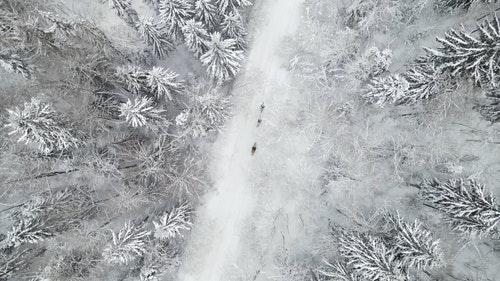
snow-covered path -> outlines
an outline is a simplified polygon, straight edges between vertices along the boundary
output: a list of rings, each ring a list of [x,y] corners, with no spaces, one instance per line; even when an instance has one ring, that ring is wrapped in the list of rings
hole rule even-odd
[[[215,143],[212,170],[212,176],[217,190],[206,196],[204,205],[200,208],[197,224],[193,232],[189,244],[186,259],[180,269],[178,281],[217,281],[226,280],[225,271],[237,258],[240,245],[241,234],[245,221],[251,214],[256,202],[255,190],[251,190],[252,178],[248,178],[251,161],[258,161],[258,158],[251,156],[251,148],[255,141],[259,143],[256,124],[260,113],[260,106],[271,94],[268,87],[264,87],[264,91],[252,91],[251,85],[272,85],[274,81],[282,80],[283,72],[281,68],[282,61],[279,50],[280,44],[285,37],[293,33],[300,21],[301,5],[301,0],[263,0],[253,9],[258,9],[255,14],[264,18],[259,20],[259,26],[255,27],[255,33],[244,73],[235,84],[233,113],[235,113],[226,130]]]

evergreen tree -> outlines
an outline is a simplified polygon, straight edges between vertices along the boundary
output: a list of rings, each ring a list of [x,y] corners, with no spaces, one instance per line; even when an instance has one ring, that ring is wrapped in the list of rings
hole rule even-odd
[[[397,74],[382,78],[375,77],[367,87],[364,97],[371,103],[382,105],[389,103],[398,105],[403,104],[412,104],[432,98],[445,89],[453,88],[454,84],[451,78],[436,66],[434,62],[429,61],[425,58],[420,58],[408,65],[408,70],[401,74]]]
[[[169,240],[174,238],[178,236],[182,236],[182,231],[189,230],[191,229],[192,225],[190,221],[190,216],[191,212],[189,207],[187,203],[184,203],[178,207],[174,207],[171,211],[163,215],[158,222],[154,221],[153,222],[155,229],[154,233],[154,237],[163,240]]]
[[[214,0],[218,7],[221,14],[225,14],[228,12],[237,10],[237,9],[246,7],[252,5],[252,2],[249,0]]]
[[[109,2],[109,6],[114,9],[115,9],[117,15],[124,20],[125,20],[125,22],[131,26],[135,26],[138,21],[138,15],[136,11],[132,8],[130,0],[103,0]]]
[[[235,50],[236,42],[234,39],[222,39],[220,33],[216,32],[211,35],[211,40],[208,44],[208,51],[202,55],[200,59],[203,65],[207,66],[207,70],[210,76],[221,82],[227,81],[235,76],[238,72],[240,68],[240,62],[243,58],[243,52],[239,50]]]
[[[154,54],[160,58],[166,57],[169,52],[175,48],[174,44],[167,39],[167,35],[162,32],[158,24],[154,23],[152,18],[146,19],[142,18],[137,24],[137,28],[141,36],[146,43],[153,46],[153,50]]]
[[[53,260],[49,261],[49,265],[45,269],[40,275],[38,280],[90,280],[89,275],[92,270],[100,259],[100,254],[95,248],[82,248],[80,247],[67,250],[66,247],[57,252]]]
[[[151,6],[157,11],[159,10],[160,2],[160,0],[143,0],[145,3]]]
[[[138,94],[142,91],[146,89],[146,85],[148,77],[146,72],[139,67],[130,65],[125,67],[117,67],[115,75],[117,80],[124,84],[127,90],[134,94]]]
[[[420,194],[422,198],[428,202],[435,208],[445,214],[447,219],[451,225],[453,230],[469,235],[481,237],[498,233],[497,226],[500,220],[500,207],[496,202],[494,197],[486,192],[485,186],[474,180],[468,179],[451,179],[443,184],[435,179],[431,181],[424,181],[420,186]]]
[[[189,136],[195,138],[201,137],[206,135],[208,130],[208,126],[206,121],[201,114],[196,108],[190,108],[192,109],[187,109],[178,114],[175,120],[176,125],[181,129],[180,136]]]
[[[87,218],[91,216],[95,210],[93,199],[90,195],[91,192],[87,186],[71,186],[58,190],[52,190],[35,195],[28,201],[24,203],[15,211],[13,216],[18,220],[32,220],[37,219],[49,222],[56,227],[52,228],[59,230],[65,229],[69,225],[77,225],[78,221]]]
[[[419,59],[409,66],[409,70],[402,74],[409,84],[407,97],[411,100],[407,103],[414,103],[418,101],[432,98],[446,87],[449,80],[441,71],[436,68],[434,62],[429,62],[423,59]]]
[[[240,15],[237,11],[232,11],[225,15],[224,14],[223,20],[221,24],[223,37],[228,38],[234,39],[236,42],[237,49],[243,50],[246,46],[246,31],[242,19]]]
[[[481,115],[487,120],[491,122],[500,122],[500,90],[492,90],[487,94],[488,100],[487,98],[487,103],[479,105],[478,108]]]
[[[342,262],[338,262],[338,261],[333,264],[330,263],[326,261],[324,261],[324,262],[328,268],[328,270],[319,270],[319,273],[326,277],[329,277],[336,281],[361,281],[353,271],[346,264]]]
[[[67,230],[69,227],[79,225],[81,221],[92,216],[95,212],[95,208],[92,197],[89,195],[90,191],[86,186],[71,186],[60,190],[52,190],[35,195],[29,200],[21,205],[14,211],[12,216],[16,221],[11,231],[7,234],[7,238],[3,242],[5,247],[17,247],[25,243],[36,243],[53,236],[57,233]]]
[[[376,47],[374,46],[365,51],[361,57],[355,61],[345,66],[345,75],[348,80],[354,80],[354,82],[364,81],[370,78],[376,77],[382,74],[388,70],[392,62],[393,53],[391,49],[385,49],[381,51]]]
[[[152,129],[155,127],[153,125],[155,121],[164,121],[164,119],[161,115],[166,111],[164,110],[156,108],[151,98],[145,97],[138,97],[133,101],[129,99],[126,103],[123,103],[120,107],[120,117],[125,117],[125,121],[131,126],[135,128],[138,127],[146,127]]]
[[[12,110],[8,110],[9,115],[7,124],[5,126],[11,129],[9,135],[19,135],[18,142],[22,141],[28,144],[34,144],[42,153],[47,154],[58,152],[66,151],[70,149],[76,148],[82,145],[82,141],[76,137],[73,133],[66,129],[60,121],[60,117],[53,110],[49,104],[43,103],[37,99],[33,98],[30,102],[24,104],[24,108],[16,108]]]
[[[153,70],[146,71],[139,67],[133,66],[129,66],[117,68],[115,75],[119,81],[125,84],[125,88],[132,93],[137,95],[143,93],[154,96],[158,99],[161,97],[165,97],[172,101],[173,95],[181,93],[185,89],[184,82],[178,78],[178,74],[168,69],[165,69],[161,67],[153,67]]]
[[[0,54],[0,64],[3,68],[9,72],[14,73],[20,74],[24,77],[28,79],[32,77],[34,71],[32,66],[28,65],[26,62],[21,59],[16,55],[13,55],[9,56]]]
[[[178,94],[182,92],[184,88],[184,82],[178,79],[178,74],[168,69],[165,69],[161,67],[152,67],[154,68],[146,73],[147,80],[147,86],[153,95],[154,94],[157,98],[163,97],[167,97],[171,102],[173,99],[173,94]]]
[[[489,3],[498,2],[498,0],[440,0],[437,4],[441,7],[448,7],[452,9],[459,8],[461,8],[467,10],[474,4],[481,2],[485,3]]]
[[[401,104],[412,103],[417,99],[408,94],[409,92],[410,85],[406,79],[402,76],[398,74],[389,76],[385,77],[375,77],[367,87],[367,89],[363,96],[368,102],[378,104],[379,106],[383,106],[387,103],[396,104],[396,105]]]
[[[192,17],[193,8],[191,6],[191,2],[184,0],[161,0],[160,5],[160,17],[162,21],[168,29],[170,35],[175,39],[182,38],[182,28],[185,24],[186,21]]]
[[[349,5],[346,10],[347,17],[346,18],[348,26],[357,29],[362,33],[366,35],[375,30],[387,30],[393,26],[403,23],[407,24],[419,15],[426,4],[427,0],[402,1],[398,0],[354,0],[349,2]]]
[[[21,220],[12,227],[11,231],[7,233],[7,236],[2,243],[1,247],[4,248],[14,247],[18,247],[23,244],[28,243],[37,243],[53,236],[55,231],[48,227],[41,221],[37,219],[29,219],[25,220]]]
[[[41,11],[37,11],[47,23],[51,25],[47,30],[54,32],[56,36],[67,37],[73,37],[77,35],[76,31],[78,23],[73,19],[66,19],[62,18],[55,14],[51,12]]]
[[[200,22],[206,27],[207,31],[211,33],[215,31],[218,26],[218,14],[217,7],[213,1],[214,0],[196,0],[195,5],[195,19]]]
[[[412,223],[405,222],[398,214],[387,213],[384,217],[390,225],[389,227],[394,230],[394,237],[391,237],[392,242],[401,261],[404,267],[414,267],[418,269],[427,268],[432,268],[442,264],[442,253],[439,246],[439,241],[433,239],[430,232],[422,228],[421,222],[416,221]]]
[[[494,87],[498,86],[498,76],[500,73],[500,67],[498,63],[500,60],[500,52],[497,51],[500,47],[500,21],[495,15],[493,21],[486,20],[483,25],[478,25],[479,38],[476,38],[464,30],[460,31],[452,30],[445,34],[445,38],[437,38],[437,41],[441,43],[442,47],[436,50],[427,48],[424,48],[439,68],[449,71],[453,76],[462,75],[471,75],[479,86],[486,86],[490,85]]]
[[[103,249],[103,257],[107,262],[115,264],[126,264],[136,257],[142,256],[146,252],[147,238],[150,234],[150,232],[145,230],[143,225],[139,225],[130,221],[125,223],[124,227],[116,233],[112,230],[112,241]]]
[[[230,101],[228,97],[226,97],[214,90],[212,90],[207,93],[203,95],[195,97],[195,106],[202,116],[206,122],[208,129],[220,129],[223,125],[226,119],[229,118],[230,112]]]
[[[185,40],[185,43],[189,50],[199,59],[208,49],[207,44],[209,37],[207,32],[201,22],[197,22],[193,19],[187,21],[184,27],[182,28]]]
[[[386,281],[405,280],[405,275],[402,269],[401,261],[397,259],[397,254],[394,250],[387,247],[382,240],[367,235],[355,233],[348,233],[343,231],[339,238],[339,253],[346,259],[347,263],[362,279]]]
[[[33,257],[33,251],[26,249],[22,249],[16,248],[18,249],[10,249],[6,251],[2,251],[0,254],[0,280],[11,280],[10,278],[18,271],[24,268],[29,265]]]

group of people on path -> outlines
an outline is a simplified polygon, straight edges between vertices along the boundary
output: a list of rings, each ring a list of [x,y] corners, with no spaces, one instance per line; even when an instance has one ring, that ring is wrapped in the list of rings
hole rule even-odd
[[[264,108],[265,110],[265,105],[263,102],[260,106],[260,113],[259,117],[257,121],[257,127],[259,127],[262,122],[262,115]],[[252,157],[255,153],[257,148],[257,144],[256,141],[252,147],[251,152]]]

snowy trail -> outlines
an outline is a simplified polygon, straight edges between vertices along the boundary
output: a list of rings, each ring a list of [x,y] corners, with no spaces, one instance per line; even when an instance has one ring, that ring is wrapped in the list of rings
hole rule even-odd
[[[260,26],[256,29],[254,38],[243,75],[234,85],[240,85],[233,92],[234,105],[233,109],[235,113],[226,130],[215,143],[212,170],[212,176],[217,190],[208,195],[204,198],[205,204],[200,208],[197,225],[193,231],[188,247],[188,253],[179,272],[178,281],[219,281],[226,280],[225,270],[235,262],[241,249],[240,240],[242,230],[246,220],[251,214],[256,203],[255,191],[251,189],[252,178],[249,177],[249,167],[256,165],[251,161],[259,161],[259,158],[252,157],[250,151],[254,142],[259,143],[256,124],[260,111],[260,104],[270,96],[271,85],[276,84],[283,78],[282,61],[279,52],[279,48],[282,41],[287,35],[293,34],[300,20],[301,8],[301,0],[262,0],[255,9],[260,9],[256,14],[265,16]],[[263,91],[251,91],[251,85],[266,85]]]

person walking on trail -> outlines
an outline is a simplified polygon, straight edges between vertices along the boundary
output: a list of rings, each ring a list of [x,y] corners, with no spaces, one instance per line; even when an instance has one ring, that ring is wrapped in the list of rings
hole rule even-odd
[[[261,123],[262,121],[262,114],[265,107],[264,101],[260,106],[260,114],[259,118],[257,122],[257,126],[258,128]],[[252,157],[255,153],[257,148],[257,144],[256,141],[252,147],[251,152]]]
[[[260,126],[262,122],[262,117],[263,111],[265,108],[265,106],[264,101],[260,106],[260,113],[257,123],[257,127],[259,127]]]

